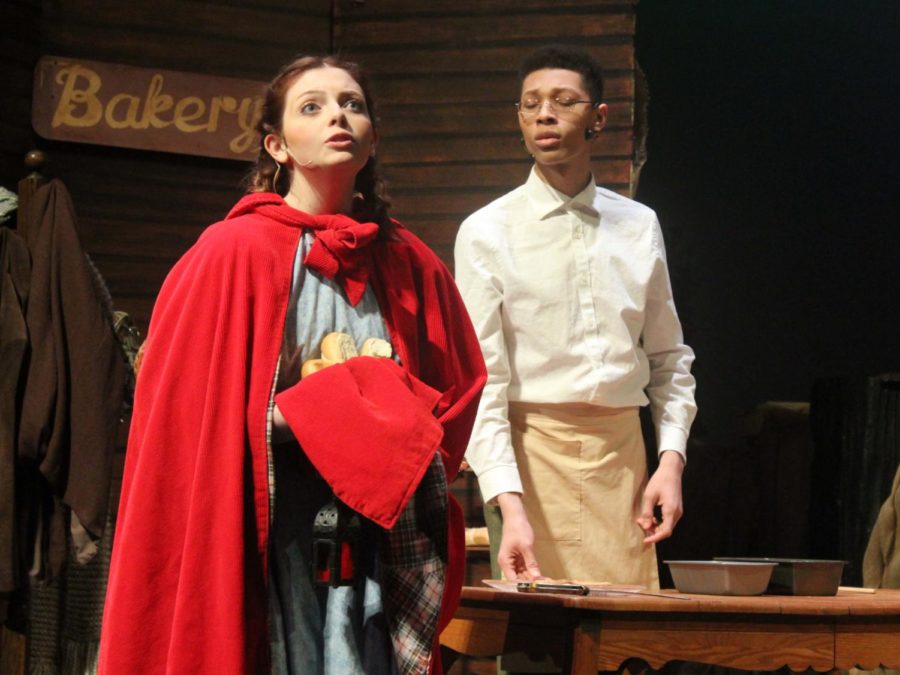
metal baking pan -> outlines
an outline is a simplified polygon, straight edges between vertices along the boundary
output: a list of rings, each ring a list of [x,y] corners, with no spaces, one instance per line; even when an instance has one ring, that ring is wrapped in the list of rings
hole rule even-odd
[[[778,565],[774,562],[713,560],[711,561],[664,561],[669,567],[675,586],[679,592],[697,594],[738,595],[758,595],[764,593],[769,583],[773,570]]]
[[[774,594],[832,596],[837,594],[846,561],[792,558],[742,557],[718,557],[714,560],[742,562],[769,562],[777,565],[774,569],[766,592]]]

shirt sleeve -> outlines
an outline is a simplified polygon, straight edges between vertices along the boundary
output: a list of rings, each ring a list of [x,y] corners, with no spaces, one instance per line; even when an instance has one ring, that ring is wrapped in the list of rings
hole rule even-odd
[[[461,226],[455,245],[455,272],[457,284],[479,340],[487,369],[487,379],[466,453],[466,459],[478,477],[483,499],[487,504],[504,492],[522,492],[522,485],[510,439],[507,392],[510,379],[510,370],[502,321],[503,285],[497,266],[497,256],[485,240],[474,237],[484,229],[474,224],[471,218]]]
[[[648,289],[644,328],[642,335],[642,345],[650,364],[650,380],[646,390],[657,435],[659,453],[669,450],[676,451],[686,459],[686,448],[689,431],[696,413],[696,407],[694,395],[696,383],[691,371],[691,366],[694,360],[694,352],[684,341],[681,324],[675,307],[662,235],[659,224],[654,215],[653,221],[655,248],[657,255]]]

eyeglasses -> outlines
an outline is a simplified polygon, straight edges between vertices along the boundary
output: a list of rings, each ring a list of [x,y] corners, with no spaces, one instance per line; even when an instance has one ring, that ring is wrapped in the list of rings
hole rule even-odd
[[[529,120],[535,118],[541,111],[546,103],[549,108],[551,113],[563,117],[576,115],[578,111],[575,107],[579,104],[594,104],[589,100],[582,100],[565,97],[555,97],[551,99],[526,98],[520,101],[515,104],[519,113],[524,119]]]

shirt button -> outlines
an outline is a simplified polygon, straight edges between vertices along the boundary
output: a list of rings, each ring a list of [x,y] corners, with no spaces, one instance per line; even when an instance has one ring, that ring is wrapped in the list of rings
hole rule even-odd
[[[574,239],[580,239],[582,235],[582,229],[580,225],[579,225],[574,228],[574,232],[573,235]]]
[[[580,276],[580,280],[583,286],[584,285],[588,285],[589,279],[588,274],[586,273],[581,273]]]

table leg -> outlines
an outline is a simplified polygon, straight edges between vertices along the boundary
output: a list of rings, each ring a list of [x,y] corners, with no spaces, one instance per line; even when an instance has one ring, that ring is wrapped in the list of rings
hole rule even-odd
[[[597,675],[598,669],[598,656],[600,652],[601,621],[588,619],[580,622],[576,625],[573,631],[571,661],[568,672],[574,675]]]

